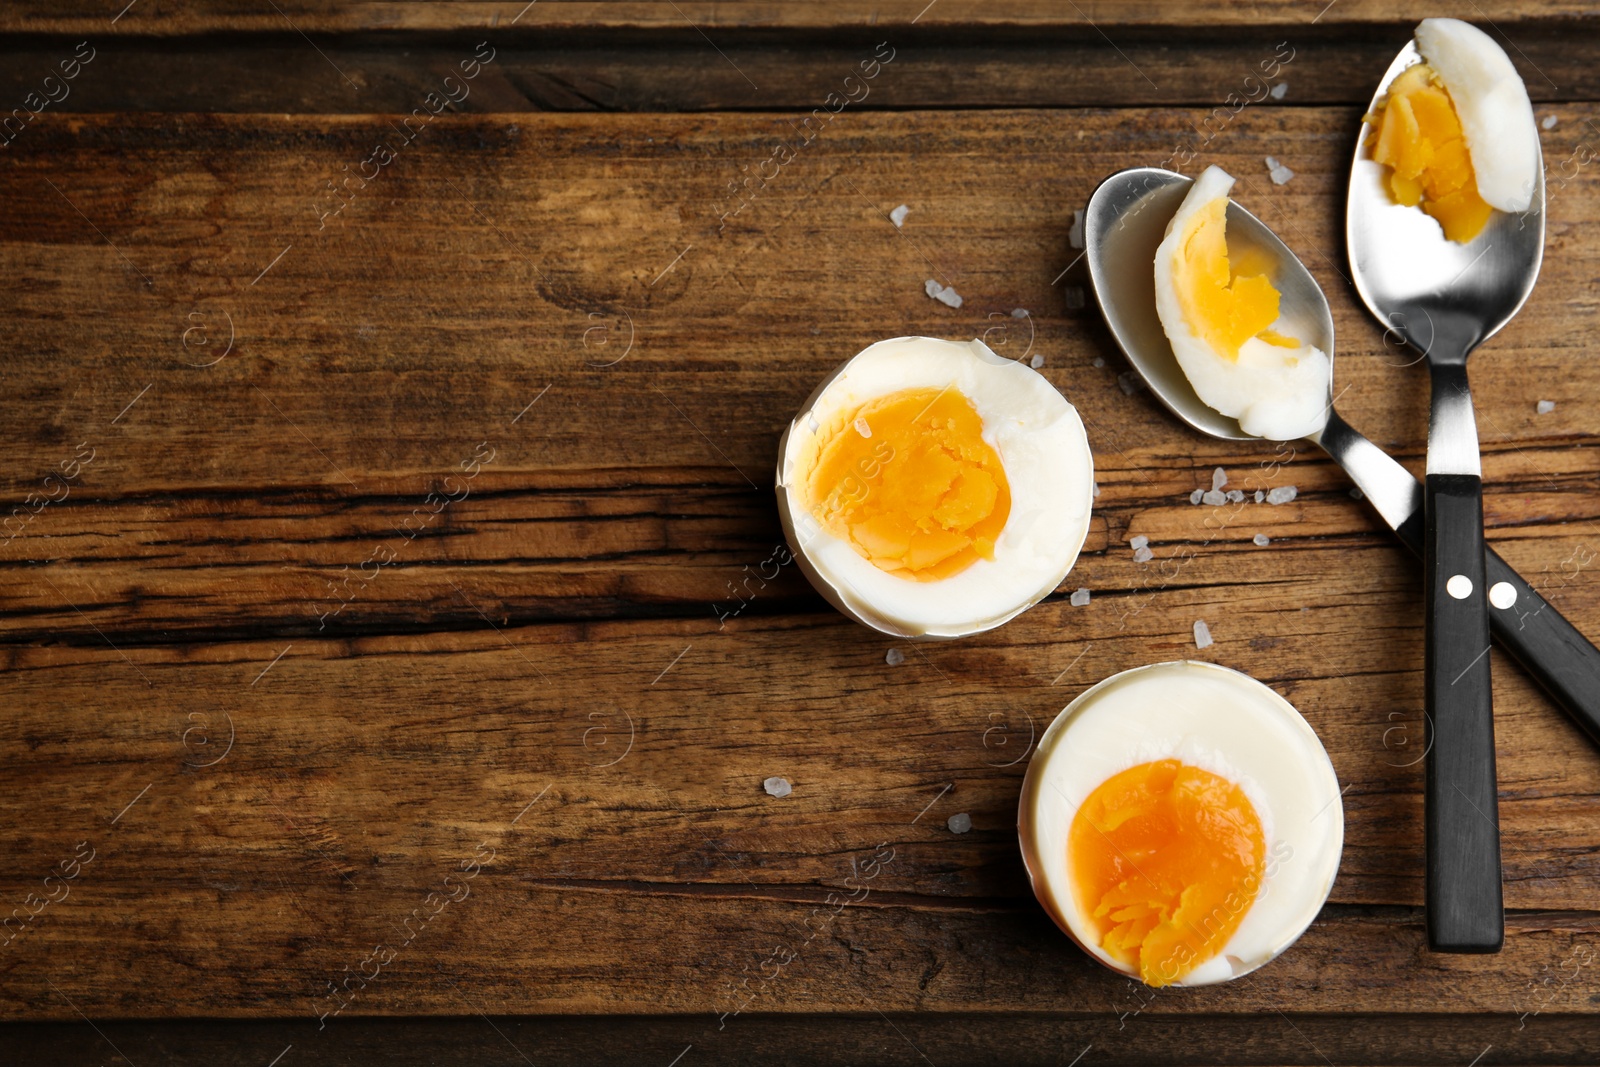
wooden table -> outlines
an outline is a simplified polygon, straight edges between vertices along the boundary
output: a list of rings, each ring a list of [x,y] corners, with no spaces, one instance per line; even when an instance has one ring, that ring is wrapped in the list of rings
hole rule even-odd
[[[1341,411],[1415,470],[1425,446],[1425,381],[1356,304],[1341,245],[1344,166],[1368,92],[1417,17],[1449,12],[1496,25],[1534,96],[1550,172],[1549,241],[1542,281],[1521,316],[1473,359],[1491,541],[1584,631],[1600,635],[1600,361],[1595,361],[1600,60],[1595,18],[1577,3],[1151,3],[537,3],[269,4],[35,0],[0,13],[0,89],[23,112],[0,152],[5,540],[0,551],[0,881],[11,920],[0,956],[1,1059],[21,1063],[625,1063],[1594,1062],[1600,1027],[1600,755],[1498,651],[1494,657],[1507,908],[1506,949],[1491,958],[1428,954],[1421,916],[1421,593],[1418,570],[1320,452],[1202,440],[1137,390],[1091,303],[1068,231],[1100,176],[1186,149],[1240,177],[1237,195],[1302,253],[1334,304]],[[1098,968],[1053,928],[1030,895],[1016,848],[1014,808],[1031,740],[1076,693],[1121,668],[1194,655],[1252,673],[1295,702],[1322,736],[1346,791],[1347,842],[1332,899],[1300,943],[1267,968],[1224,987],[1151,993]],[[999,631],[915,647],[846,622],[789,566],[752,596],[731,595],[780,542],[771,487],[777,436],[819,377],[873,340],[906,334],[985,339],[1002,354],[1034,356],[1087,422],[1101,491],[1085,553],[1059,592]],[[1220,528],[1187,499],[1220,465],[1237,488],[1298,487],[1293,503],[1251,505]],[[924,295],[929,277],[960,291],[959,310]],[[1276,99],[1250,77],[1276,57]],[[1287,185],[1267,180],[1267,155],[1294,169]],[[1127,540],[1142,533],[1156,559],[1135,563]],[[1217,642],[1196,652],[1197,618]]]

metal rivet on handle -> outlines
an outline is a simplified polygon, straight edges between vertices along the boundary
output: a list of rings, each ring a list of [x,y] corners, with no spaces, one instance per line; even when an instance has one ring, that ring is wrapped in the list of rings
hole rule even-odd
[[[1473,591],[1473,584],[1470,578],[1462,574],[1453,575],[1446,583],[1446,590],[1454,599],[1463,600],[1470,596]]]
[[[1489,591],[1489,600],[1496,609],[1508,609],[1515,605],[1517,598],[1516,590],[1510,583],[1502,581],[1494,584]]]

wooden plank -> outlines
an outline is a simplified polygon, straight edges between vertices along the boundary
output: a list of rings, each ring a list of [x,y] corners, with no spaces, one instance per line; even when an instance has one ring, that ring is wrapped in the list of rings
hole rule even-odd
[[[1362,105],[1410,29],[1401,23],[1292,25],[1267,22],[1185,28],[1178,48],[1172,26],[1113,26],[1107,35],[1080,21],[1051,26],[851,27],[812,31],[716,28],[714,41],[674,15],[669,26],[601,31],[577,29],[484,30],[475,35],[387,32],[342,33],[308,38],[279,23],[258,31],[178,36],[7,35],[0,42],[0,98],[41,107],[42,79],[86,43],[94,58],[70,84],[52,83],[49,112],[150,110],[223,112],[408,114],[485,41],[494,61],[452,110],[501,113],[536,110],[587,111],[809,110],[821,106],[880,44],[895,51],[893,77],[876,80],[853,108],[882,109],[1192,105],[1229,106],[1246,97],[1268,106]],[[1504,24],[1513,56],[1535,102],[1600,99],[1593,30],[1567,19],[1517,20]],[[1261,99],[1273,87],[1284,96]]]
[[[1218,642],[1203,655],[1266,679],[1299,705],[1325,742],[1346,790],[1347,838],[1333,904],[1294,950],[1247,980],[1162,1000],[1159,1011],[1519,1012],[1553,969],[1600,933],[1592,904],[1600,887],[1599,754],[1500,661],[1496,696],[1510,935],[1498,957],[1439,957],[1422,952],[1418,627],[1401,613],[1374,613],[1371,592],[1341,590],[1334,566],[1311,566],[1297,583],[1254,594],[1214,583],[1198,572],[1132,606],[1118,598],[1036,608],[993,636],[908,650],[903,666],[885,665],[886,647],[840,618],[606,622],[353,639],[109,649],[10,646],[0,753],[6,768],[3,898],[28,909],[60,862],[90,857],[62,900],[46,905],[0,954],[6,1017],[73,1018],[57,987],[90,1017],[217,1015],[316,1018],[338,1005],[326,997],[381,944],[396,954],[367,991],[349,993],[352,1014],[459,1013],[448,975],[497,1013],[726,1012],[757,988],[759,1011],[953,1010],[1098,1010],[1125,987],[1055,932],[1029,896],[1015,847],[1014,810],[1029,737],[1084,685],[1131,664],[1193,655],[1189,621],[1209,617]],[[778,980],[741,987],[777,944],[804,957]],[[794,794],[777,801],[760,786],[772,774],[789,778]],[[833,917],[835,898],[870,882],[866,898]],[[1595,1005],[1575,995],[1548,1010],[1589,1013]],[[948,816],[968,812],[973,830],[952,835]],[[1415,590],[1414,579],[1391,566],[1383,581]]]
[[[1102,493],[1085,557],[1063,587],[1127,594],[1147,579],[1119,545],[1142,532],[1165,554],[1187,545],[1220,567],[1251,561],[1237,581],[1266,587],[1347,552],[1349,576],[1399,564],[1394,546],[1336,469],[1303,447],[1268,478],[1284,452],[1205,441],[1117,382],[1122,363],[1068,266],[1070,220],[1099,177],[1133,161],[1159,162],[1202,115],[1166,109],[1131,113],[845,114],[724,228],[725,182],[768,151],[772,116],[440,118],[338,216],[326,184],[386,135],[383,119],[64,117],[28,132],[4,177],[10,211],[0,247],[12,284],[0,298],[11,386],[0,398],[8,540],[0,546],[0,633],[10,639],[144,642],[273,633],[290,637],[628,615],[714,616],[779,539],[769,488],[777,435],[817,379],[871,340],[898,335],[986,336],[1000,352],[1036,354],[1088,424]],[[1600,396],[1591,311],[1600,252],[1576,237],[1600,215],[1592,174],[1575,166],[1551,196],[1550,251],[1530,305],[1473,361],[1493,538],[1586,632],[1600,632],[1600,600],[1586,573],[1597,526],[1595,436],[1584,398]],[[1341,411],[1416,467],[1425,443],[1424,381],[1354,302],[1339,249],[1341,169],[1352,111],[1244,109],[1204,155],[1241,176],[1241,197],[1304,251],[1335,307]],[[1290,507],[1249,506],[1222,536],[1187,496],[1220,464],[1251,488],[1296,483],[1303,495]],[[1564,107],[1546,140],[1553,175],[1581,149],[1592,107]],[[787,572],[753,601],[751,612],[822,610],[800,578]],[[921,282],[932,274],[957,285],[968,301],[958,312],[925,298]],[[64,499],[33,515],[28,494],[59,495],[62,465],[79,472]],[[1281,188],[1263,179],[1265,154],[1290,161],[1298,176]],[[901,201],[914,205],[901,231],[883,215]],[[1411,611],[1410,591],[1395,591],[1385,610]],[[1270,553],[1248,545],[1256,531],[1275,539]]]
[[[461,1061],[492,1067],[569,1064],[591,1067],[671,1062],[744,1064],[782,1054],[787,1061],[819,1064],[884,1063],[1060,1066],[1082,1052],[1086,1062],[1109,1064],[1203,1063],[1280,1065],[1466,1063],[1579,1063],[1592,1049],[1592,1019],[1571,1016],[1365,1015],[1162,1016],[1140,1013],[1130,994],[1129,1006],[1104,1015],[883,1013],[745,1016],[732,1028],[707,1036],[704,1019],[692,1016],[482,1017],[411,1019],[351,1019],[311,1040],[290,1041],[301,1035],[285,1022],[214,1020],[23,1024],[0,1025],[0,1032],[22,1061],[93,1065],[156,1062],[182,1067],[239,1059],[266,1064],[289,1048],[294,1063],[311,1065],[382,1061],[403,1067]]]
[[[679,4],[633,0],[528,4],[523,0],[464,0],[460,2],[375,2],[335,3],[328,0],[284,0],[269,11],[244,0],[214,0],[203,5],[147,2],[124,5],[113,0],[35,0],[10,6],[0,27],[11,32],[79,33],[92,30],[108,34],[143,35],[278,31],[288,24],[311,34],[404,28],[419,31],[473,30],[514,25],[529,30],[576,27],[614,29],[675,27],[687,22],[708,28],[823,29],[845,26],[973,26],[1042,27],[1103,24],[1171,27],[1340,24],[1412,22],[1442,14],[1512,25],[1537,18],[1592,18],[1593,8],[1573,0],[1487,0],[1447,11],[1421,0],[1346,0],[1331,4],[1205,0],[1178,6],[1156,0],[1098,0],[1063,9],[1020,0],[936,0],[914,0],[868,8],[842,0],[809,0],[797,3],[694,0]]]

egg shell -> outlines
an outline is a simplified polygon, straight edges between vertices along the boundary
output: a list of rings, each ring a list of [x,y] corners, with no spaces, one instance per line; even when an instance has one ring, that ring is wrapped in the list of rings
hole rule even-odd
[[[1505,212],[1523,212],[1530,206],[1541,163],[1540,143],[1533,111],[1526,87],[1505,51],[1488,34],[1469,23],[1451,18],[1424,18],[1415,31],[1416,48],[1447,89],[1460,121],[1480,196],[1490,206]]]
[[[981,632],[1003,624],[1054,591],[1072,568],[1088,532],[1094,485],[1092,454],[1077,410],[1040,374],[1025,364],[998,356],[980,340],[961,342],[914,336],[878,341],[843,363],[813,390],[780,440],[775,487],[780,521],[799,568],[818,591],[845,615],[883,633],[909,639],[944,640]],[[825,532],[805,508],[800,460],[819,432],[868,400],[904,389],[957,384],[984,420],[983,438],[999,453],[1012,493],[1011,513],[996,543],[996,560],[978,560],[961,573],[936,582],[917,582],[882,572],[847,544]],[[1025,400],[1041,421],[1027,435],[1002,422],[1007,413],[995,410],[986,389],[967,388],[975,381],[999,382],[1000,390]]]
[[[1175,985],[1197,986],[1232,980],[1271,961],[1298,939],[1325,903],[1336,877],[1343,843],[1343,810],[1337,778],[1318,737],[1299,712],[1275,691],[1243,673],[1205,661],[1177,661],[1130,669],[1103,680],[1072,701],[1041,736],[1024,780],[1018,811],[1019,845],[1034,893],[1054,922],[1091,957],[1120,974],[1138,976],[1099,947],[1095,928],[1075,901],[1067,852],[1069,830],[1078,805],[1112,774],[1154,759],[1174,758],[1220,775],[1240,785],[1260,815],[1267,846],[1267,873],[1260,893],[1221,953],[1196,967]],[[1221,745],[1200,735],[1232,733]],[[1168,720],[1158,731],[1146,720],[1154,717]]]

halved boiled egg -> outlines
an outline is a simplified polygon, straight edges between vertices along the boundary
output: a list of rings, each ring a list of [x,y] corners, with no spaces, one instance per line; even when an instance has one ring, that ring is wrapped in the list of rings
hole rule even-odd
[[[807,400],[780,442],[776,492],[782,524],[803,571],[818,590],[846,614],[883,632],[909,637],[949,638],[996,627],[1052,592],[1071,569],[1087,533],[1093,489],[1092,457],[1076,409],[1031,367],[998,356],[979,340],[963,343],[908,336],[875,343],[841,366]]]
[[[1490,36],[1468,23],[1450,18],[1423,19],[1415,31],[1415,43],[1423,62],[1406,69],[1390,83],[1384,102],[1368,121],[1377,129],[1370,139],[1373,160],[1389,168],[1387,187],[1397,203],[1417,207],[1439,221],[1448,239],[1464,244],[1479,235],[1494,209],[1513,213],[1529,208],[1541,161],[1538,137],[1527,89],[1505,52]]]
[[[1058,925],[1102,964],[1154,986],[1210,984],[1238,977],[1272,960],[1301,935],[1326,901],[1337,873],[1343,838],[1341,794],[1331,763],[1314,731],[1293,707],[1270,688],[1236,671],[1205,662],[1179,661],[1123,671],[1092,687],[1067,706],[1041,738],[1024,782],[1018,819],[1020,845],[1036,896]]]
[[[1327,420],[1331,363],[1320,349],[1277,331],[1280,295],[1268,275],[1269,265],[1230,260],[1225,221],[1234,178],[1212,165],[1193,182],[1155,254],[1154,272],[1157,313],[1181,367],[1202,401],[1222,414],[1236,418],[1246,433],[1274,440],[1290,440],[1320,432]]]

